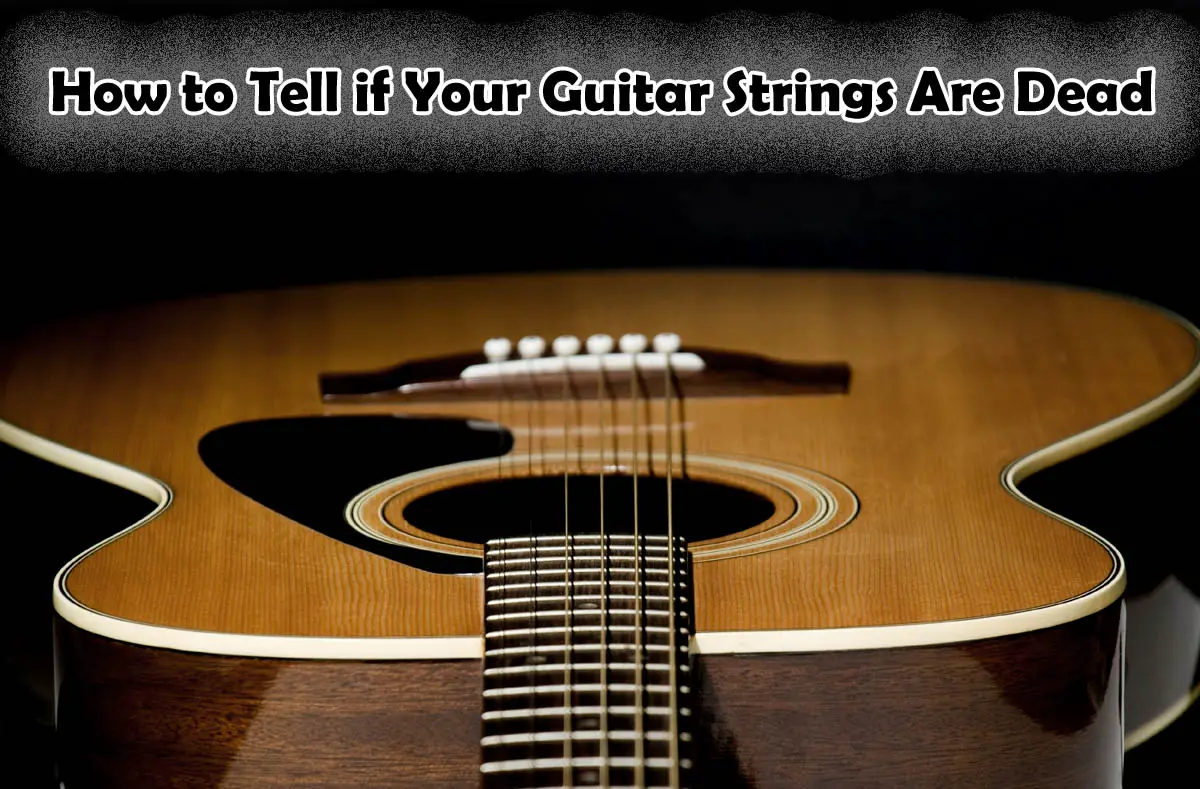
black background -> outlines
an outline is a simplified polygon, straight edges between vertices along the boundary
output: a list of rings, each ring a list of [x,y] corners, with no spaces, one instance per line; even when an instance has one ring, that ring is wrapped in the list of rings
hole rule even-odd
[[[1200,322],[1200,287],[1195,287],[1198,161],[1157,174],[894,174],[858,181],[815,175],[477,175],[93,174],[59,175],[27,170],[6,156],[0,177],[7,206],[0,215],[0,311],[0,340],[46,320],[159,298],[334,280],[486,271],[632,267],[777,267],[899,269],[998,275],[1069,282],[1139,295]],[[764,4],[747,1],[739,4],[406,4],[467,13],[477,18],[503,20],[560,7],[599,12],[633,9],[684,20],[738,7],[769,12],[812,11],[840,19],[884,20],[905,11],[934,7],[975,19],[1029,8],[1028,3],[855,3]],[[1192,713],[1176,729],[1130,754],[1127,787],[1149,786],[1150,774],[1188,756],[1200,730]],[[1200,27],[1200,0],[1162,3],[1042,3],[1037,7],[1086,21],[1144,7],[1175,11]],[[53,4],[115,11],[130,19],[149,20],[180,11],[222,14],[249,6],[148,2],[115,6],[69,2]],[[15,721],[8,742],[36,743],[14,764],[44,776],[44,748]],[[1196,526],[1183,510],[1163,512],[1165,536]],[[253,8],[377,7],[331,1],[323,3],[253,3]],[[3,8],[5,26],[46,3]],[[230,231],[228,217],[253,218],[247,233]],[[386,242],[361,230],[386,227]],[[1200,434],[1188,421],[1187,442]]]
[[[849,267],[970,272],[1068,281],[1133,293],[1194,316],[1200,306],[1196,290],[1186,287],[1195,253],[1197,162],[1156,174],[891,174],[859,182],[819,175],[571,175],[544,173],[459,175],[165,174],[49,174],[28,171],[6,158],[3,190],[12,200],[2,229],[6,237],[5,291],[26,296],[5,301],[7,325],[154,297],[346,278],[580,267],[669,266]],[[569,7],[587,11],[647,10],[679,20],[740,6],[768,12],[813,11],[841,19],[879,20],[931,6],[976,19],[1029,7],[1027,3],[854,3],[763,4],[748,0],[739,4],[408,4],[460,11],[481,19],[510,20],[533,12]],[[152,20],[175,11],[223,14],[246,6],[147,2],[122,6],[77,5],[117,11],[129,19]],[[1086,22],[1152,4],[1075,2],[1038,6]],[[1157,6],[1198,20],[1200,0],[1178,0]],[[260,3],[253,7],[295,8],[340,5],[327,3]],[[373,239],[362,228],[387,228],[387,241]],[[23,9],[7,9],[11,20]]]

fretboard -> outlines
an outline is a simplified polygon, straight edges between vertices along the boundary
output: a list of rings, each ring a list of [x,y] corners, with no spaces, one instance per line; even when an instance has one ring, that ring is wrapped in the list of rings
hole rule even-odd
[[[630,535],[494,539],[485,546],[485,643],[481,769],[484,789],[548,787],[656,787],[680,789],[689,785],[690,653],[691,588],[686,546],[677,538],[672,549],[665,537],[642,537],[636,544]]]

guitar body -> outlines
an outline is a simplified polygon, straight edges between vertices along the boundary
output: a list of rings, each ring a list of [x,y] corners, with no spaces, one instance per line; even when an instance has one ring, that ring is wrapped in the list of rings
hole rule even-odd
[[[519,555],[530,536],[603,531],[667,529],[688,547],[671,598],[684,617],[687,707],[692,787],[1120,787],[1125,740],[1144,739],[1183,711],[1193,694],[1190,674],[1163,703],[1126,711],[1126,569],[1117,545],[1043,508],[1016,488],[1023,478],[1143,427],[1185,400],[1199,382],[1196,329],[1161,310],[1115,296],[1041,285],[932,277],[751,272],[494,277],[342,285],[168,303],[56,326],[0,355],[0,441],[147,497],[148,517],[97,546],[84,546],[55,579],[57,715],[65,787],[469,787],[481,783],[481,709],[489,710],[494,639],[484,614],[519,598],[502,596],[512,569],[483,574],[485,556]],[[563,375],[529,396],[519,375],[482,394],[458,388],[459,361],[489,337],[675,331],[706,365],[689,379],[682,364],[594,385]],[[573,771],[564,776],[483,772],[487,786],[609,785],[590,769]],[[89,518],[88,501],[69,502],[78,518]]]

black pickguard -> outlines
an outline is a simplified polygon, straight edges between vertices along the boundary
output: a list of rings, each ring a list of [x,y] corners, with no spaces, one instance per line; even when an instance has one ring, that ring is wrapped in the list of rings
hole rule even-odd
[[[220,479],[244,495],[305,526],[363,550],[431,572],[459,574],[481,572],[481,560],[391,545],[358,533],[345,519],[344,510],[352,498],[371,486],[397,476],[445,464],[494,457],[511,451],[512,437],[509,431],[482,426],[464,419],[368,415],[283,418],[236,423],[212,431],[201,439],[198,449],[203,462]]]

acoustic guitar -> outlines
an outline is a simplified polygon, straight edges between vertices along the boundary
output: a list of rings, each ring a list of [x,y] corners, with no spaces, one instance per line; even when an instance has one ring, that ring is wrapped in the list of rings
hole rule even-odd
[[[1143,635],[1185,650],[1175,669],[1127,666],[1126,564],[1110,541],[1030,500],[1018,487],[1025,477],[1145,426],[1188,398],[1200,380],[1197,328],[1168,312],[1122,297],[1055,286],[913,275],[723,272],[687,274],[631,272],[445,279],[335,285],[169,302],[52,326],[27,337],[0,356],[0,439],[18,449],[146,497],[149,515],[76,556],[55,577],[56,719],[66,789],[166,787],[1041,787],[1095,789],[1120,786],[1124,751],[1163,728],[1193,700],[1196,653],[1174,626]],[[95,518],[86,499],[44,502]],[[1157,678],[1135,695],[1136,668]]]

